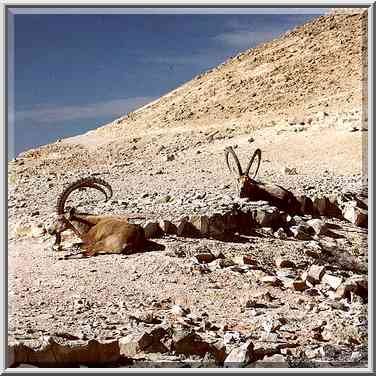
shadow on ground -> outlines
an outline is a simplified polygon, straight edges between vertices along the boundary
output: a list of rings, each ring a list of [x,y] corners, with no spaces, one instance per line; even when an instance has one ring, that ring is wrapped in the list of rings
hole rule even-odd
[[[157,251],[161,251],[165,250],[165,246],[161,244],[157,243],[153,241],[147,240],[145,246],[141,249],[143,250],[128,250],[125,252],[113,255],[126,255],[142,253],[149,252]],[[97,257],[105,255],[107,255],[110,253],[100,253],[94,256],[88,257],[83,255],[82,250],[81,252],[78,248],[78,252],[75,252],[67,254],[59,258],[59,260],[74,259],[84,259],[93,257]],[[82,243],[78,243],[74,245],[77,247]]]

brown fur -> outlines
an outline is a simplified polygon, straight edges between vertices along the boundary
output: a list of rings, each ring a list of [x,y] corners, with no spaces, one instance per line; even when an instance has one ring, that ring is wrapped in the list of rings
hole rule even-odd
[[[145,236],[144,229],[139,225],[129,223],[125,220],[110,218],[102,218],[86,233],[82,234],[81,238],[84,244],[80,247],[85,250],[84,254],[87,256],[91,256],[97,253],[120,253],[124,251],[136,250],[142,248],[145,244]]]
[[[243,175],[238,178],[238,182],[240,195],[241,198],[248,198],[253,201],[267,201],[274,205],[280,209],[285,211],[291,214],[300,214],[300,204],[292,192],[278,185],[265,184],[254,180],[248,177]]]
[[[110,186],[102,180],[91,178],[85,178],[69,185],[60,196],[57,204],[58,212],[58,217],[54,225],[49,228],[49,233],[56,236],[55,244],[60,247],[61,239],[61,233],[69,229],[73,231],[83,242],[81,246],[86,256],[91,256],[97,253],[118,253],[125,251],[142,248],[146,242],[144,229],[139,225],[129,223],[127,217],[115,215],[95,215],[87,213],[76,213],[74,208],[70,209],[68,219],[64,213],[64,205],[70,193],[81,187],[91,187],[104,192],[104,190],[98,187],[97,184]]]
[[[292,192],[278,185],[265,184],[255,180],[261,161],[261,149],[256,149],[251,158],[244,173],[239,160],[233,148],[228,146],[225,150],[225,160],[229,170],[232,174],[233,171],[230,165],[229,160],[231,155],[237,171],[237,182],[240,198],[248,198],[253,201],[267,201],[279,208],[291,214],[300,214],[300,204]],[[252,165],[257,158],[256,170],[251,178],[249,175]]]

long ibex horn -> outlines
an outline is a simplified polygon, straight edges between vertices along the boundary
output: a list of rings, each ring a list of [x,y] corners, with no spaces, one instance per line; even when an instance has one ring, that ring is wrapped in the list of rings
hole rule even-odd
[[[110,184],[101,179],[94,177],[87,177],[78,180],[72,183],[59,195],[56,208],[57,214],[60,215],[64,214],[65,210],[65,203],[71,193],[76,190],[80,188],[92,188],[96,189],[105,194],[106,198],[106,201],[111,198],[113,193]],[[105,187],[110,191],[108,196],[107,193],[101,186]]]
[[[231,174],[233,171],[231,168],[229,161],[229,156],[232,155],[232,156],[235,161],[237,168],[239,176],[242,176],[243,174],[241,166],[238,158],[235,152],[231,146],[225,148],[225,158],[227,166]]]
[[[248,176],[249,176],[249,172],[252,165],[256,156],[258,157],[256,170],[255,171],[252,177],[249,177],[253,179],[256,177],[260,166],[261,160],[261,151],[258,147],[258,149],[256,149],[252,157],[249,162],[247,167],[245,171],[245,175]]]

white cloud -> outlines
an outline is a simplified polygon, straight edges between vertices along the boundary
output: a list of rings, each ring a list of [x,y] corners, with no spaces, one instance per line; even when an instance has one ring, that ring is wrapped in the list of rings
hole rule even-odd
[[[272,39],[276,37],[279,33],[275,31],[253,31],[241,30],[239,31],[234,31],[223,33],[218,35],[213,38],[214,40],[219,41],[229,46],[240,47],[247,48]]]
[[[84,119],[94,119],[99,117],[114,116],[114,117],[122,115],[134,110],[156,99],[152,97],[136,97],[132,98],[119,99],[80,106],[49,106],[39,105],[30,110],[24,111],[16,111],[16,121],[28,121],[42,123],[66,121]]]
[[[142,61],[155,64],[164,64],[169,68],[173,69],[174,66],[185,66],[190,65],[203,67],[207,67],[218,63],[222,57],[222,51],[212,51],[188,55],[174,56],[160,56],[144,57]]]

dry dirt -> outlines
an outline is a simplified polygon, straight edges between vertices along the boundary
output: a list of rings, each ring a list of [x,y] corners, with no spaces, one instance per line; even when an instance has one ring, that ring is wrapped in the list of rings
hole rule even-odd
[[[203,74],[151,104],[92,132],[26,152],[9,164],[8,205],[9,209],[8,290],[9,340],[30,344],[42,336],[69,334],[81,339],[118,339],[136,331],[129,316],[150,313],[172,326],[195,326],[194,322],[211,322],[200,332],[203,337],[208,333],[223,340],[225,333],[240,333],[241,339],[227,345],[227,353],[248,338],[257,347],[282,355],[283,365],[315,367],[319,361],[332,368],[349,361],[352,365],[367,361],[367,301],[351,294],[351,299],[334,300],[334,291],[322,282],[302,291],[262,282],[264,276],[298,277],[313,265],[325,266],[326,271],[345,281],[356,276],[367,277],[367,231],[343,220],[323,218],[334,229],[332,235],[320,235],[313,240],[279,239],[265,229],[261,229],[237,242],[167,236],[154,241],[165,249],[129,255],[102,255],[91,258],[64,259],[62,255],[73,251],[52,252],[53,239],[42,230],[52,220],[57,196],[66,184],[93,173],[109,182],[114,189],[114,197],[106,204],[94,193],[79,192],[73,199],[76,206],[97,212],[130,214],[143,212],[148,219],[170,219],[176,221],[184,215],[213,208],[223,200],[237,200],[235,181],[226,169],[223,152],[226,146],[233,145],[243,165],[258,146],[263,152],[258,180],[279,184],[295,192],[313,196],[347,192],[367,194],[367,117],[364,99],[366,50],[365,38],[366,16],[337,14],[321,17],[288,33],[281,38],[240,54],[217,68]],[[208,271],[192,262],[192,256],[205,252],[220,253],[235,264]],[[20,234],[21,224],[41,224],[42,234]],[[249,255],[258,264],[253,268],[239,268],[241,255]],[[275,261],[280,256],[295,263],[290,269],[276,267]],[[171,309],[176,303],[190,310],[191,314],[171,315]],[[273,297],[259,306],[253,306],[251,301],[264,299],[257,294],[267,292]],[[314,257],[307,250],[313,245],[320,248],[320,257]],[[205,362],[188,354],[179,361]],[[282,172],[285,167],[296,169],[297,174],[289,175]],[[75,240],[67,234],[66,246]],[[142,353],[143,359],[150,360],[152,355]],[[141,330],[149,328],[145,323]]]

